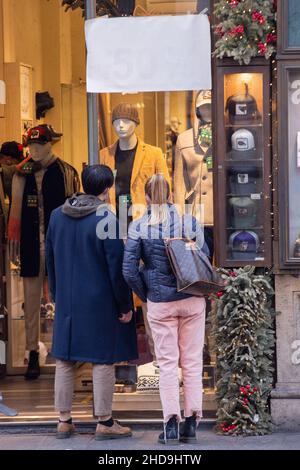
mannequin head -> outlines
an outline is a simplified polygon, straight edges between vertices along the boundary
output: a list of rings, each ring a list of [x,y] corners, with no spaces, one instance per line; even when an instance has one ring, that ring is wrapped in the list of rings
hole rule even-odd
[[[137,108],[131,104],[125,103],[121,103],[115,107],[112,113],[112,123],[115,130],[122,144],[129,142],[135,146],[136,142],[136,138],[135,133],[136,128],[140,123],[140,121]]]
[[[35,161],[41,161],[45,159],[51,152],[51,144],[50,142],[45,144],[33,143],[29,144],[29,151],[31,158]]]
[[[118,119],[114,120],[113,125],[114,128],[116,133],[120,139],[130,139],[135,132],[137,125],[135,122],[129,119],[119,118],[121,119]]]
[[[51,132],[48,127],[42,126],[37,126],[29,129],[27,136],[27,142],[31,158],[35,161],[41,161],[43,160],[52,153],[51,148],[52,137]]]
[[[199,92],[196,98],[195,109],[198,120],[200,125],[210,124],[212,121],[212,117],[211,96],[211,91],[209,90],[204,90]]]

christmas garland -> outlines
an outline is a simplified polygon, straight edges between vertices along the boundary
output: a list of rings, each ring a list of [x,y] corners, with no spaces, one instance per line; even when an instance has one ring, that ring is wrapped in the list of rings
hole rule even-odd
[[[218,433],[228,435],[261,435],[269,433],[271,429],[271,421],[268,406],[268,401],[272,387],[273,378],[274,320],[274,313],[271,307],[271,300],[274,293],[269,275],[255,275],[255,267],[249,266],[231,271],[221,269],[220,271],[226,283],[225,290],[213,296],[215,300],[211,314],[216,355],[217,367],[217,388],[216,395],[218,407],[216,429]]]
[[[263,56],[268,60],[276,51],[276,40],[277,42],[275,17],[276,11],[276,0],[221,0],[216,3],[214,13],[219,22],[214,28],[215,34],[218,38],[215,45],[214,55],[219,58],[230,57],[242,64],[249,64],[253,57]]]

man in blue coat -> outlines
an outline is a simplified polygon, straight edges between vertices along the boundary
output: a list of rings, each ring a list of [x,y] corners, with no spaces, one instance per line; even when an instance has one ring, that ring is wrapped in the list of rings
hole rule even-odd
[[[122,266],[124,247],[123,241],[118,237],[118,221],[107,204],[109,190],[114,182],[113,172],[105,165],[93,165],[85,168],[82,174],[83,194],[78,193],[68,199],[64,205],[52,212],[47,234],[46,253],[50,290],[56,305],[56,312],[54,327],[52,353],[56,360],[55,391],[55,406],[60,414],[57,432],[57,438],[69,437],[74,431],[71,414],[75,366],[76,361],[93,363],[93,382],[95,415],[99,417],[95,436],[96,440],[131,436],[131,429],[121,426],[112,419],[112,404],[115,380],[114,363],[137,359],[137,348],[135,324],[132,314],[132,295],[122,275]]]

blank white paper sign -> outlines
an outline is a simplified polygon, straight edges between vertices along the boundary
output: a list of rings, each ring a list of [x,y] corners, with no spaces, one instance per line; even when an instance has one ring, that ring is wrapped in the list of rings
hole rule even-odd
[[[136,17],[100,18],[85,21],[85,29],[87,52],[87,91],[92,93],[107,92],[167,91],[211,89],[211,46],[209,21],[207,15],[196,15]]]

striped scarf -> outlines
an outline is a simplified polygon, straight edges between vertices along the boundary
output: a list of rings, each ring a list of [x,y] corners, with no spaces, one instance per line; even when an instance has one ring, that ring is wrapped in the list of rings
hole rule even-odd
[[[8,225],[8,239],[11,241],[20,242],[21,236],[21,227],[22,205],[23,197],[26,181],[26,175],[39,172],[45,173],[47,168],[57,160],[56,156],[49,154],[50,155],[43,160],[38,162],[32,162],[31,156],[27,158],[16,167],[16,172],[14,175],[12,183],[12,202]]]

